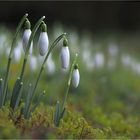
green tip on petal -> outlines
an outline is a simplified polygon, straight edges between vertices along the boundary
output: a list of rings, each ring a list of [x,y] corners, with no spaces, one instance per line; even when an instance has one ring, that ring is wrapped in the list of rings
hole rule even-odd
[[[68,46],[68,41],[66,37],[64,37],[63,44],[63,46],[66,46],[64,47]]]
[[[78,69],[78,64],[75,64],[74,67],[74,69]]]
[[[44,21],[42,21],[41,26],[41,30],[42,32],[46,32],[47,30],[47,26]]]
[[[30,20],[29,22],[28,18],[26,18],[25,25],[25,29],[30,29],[31,27]]]

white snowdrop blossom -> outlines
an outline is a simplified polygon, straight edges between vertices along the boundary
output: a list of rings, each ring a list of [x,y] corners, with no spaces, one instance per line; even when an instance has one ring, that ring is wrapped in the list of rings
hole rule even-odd
[[[52,55],[50,54],[47,61],[46,66],[47,73],[51,75],[54,74],[55,70],[56,66],[55,68],[55,64],[52,58]]]
[[[69,49],[66,45],[66,47],[63,46],[61,50],[61,64],[63,69],[67,69],[69,66],[70,56]]]
[[[43,56],[47,53],[49,44],[49,40],[48,37],[47,32],[41,32],[39,38],[38,44],[39,50],[40,55]]]
[[[121,57],[121,61],[124,66],[126,67],[131,66],[132,61],[131,57],[127,54],[123,54]]]
[[[99,52],[95,54],[95,64],[96,68],[99,68],[103,66],[104,64],[104,57],[103,53]]]
[[[38,66],[37,62],[37,58],[36,57],[31,55],[30,58],[30,59],[29,63],[31,71],[35,71],[37,68],[37,64]]]
[[[18,47],[16,47],[13,52],[13,57],[15,62],[18,63],[20,61],[22,53],[21,55],[21,49]]]
[[[29,29],[25,29],[23,35],[23,39],[22,44],[23,42],[23,48],[26,53],[26,51],[27,45],[31,34],[31,30]],[[33,42],[31,42],[31,44],[30,48],[29,53],[32,54],[33,46]]]
[[[114,57],[118,55],[119,50],[117,44],[115,44],[111,43],[109,46],[108,51],[110,55]]]
[[[88,49],[84,48],[82,52],[82,58],[86,68],[88,71],[92,71],[95,67],[95,62],[91,54],[91,51]]]
[[[68,40],[65,38],[63,41],[63,47],[61,49],[61,65],[63,69],[68,69],[70,61],[70,55],[68,45]]]
[[[72,83],[75,88],[77,88],[79,84],[80,80],[80,76],[78,68],[76,68],[78,67],[74,68],[73,72]]]

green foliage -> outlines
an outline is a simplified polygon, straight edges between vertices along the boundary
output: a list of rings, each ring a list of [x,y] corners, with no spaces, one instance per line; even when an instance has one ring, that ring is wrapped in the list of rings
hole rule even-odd
[[[60,123],[60,127],[56,127],[54,123],[54,115],[55,109],[52,107],[47,107],[42,104],[40,106],[36,108],[35,112],[33,112],[30,119],[26,121],[20,113],[20,109],[18,109],[14,112],[11,115],[11,113],[7,107],[0,109],[0,138],[38,138],[36,139],[45,138],[93,138],[95,134],[94,135],[94,130],[80,114],[76,112],[75,113],[69,112],[71,111],[66,112],[64,119],[61,119]]]

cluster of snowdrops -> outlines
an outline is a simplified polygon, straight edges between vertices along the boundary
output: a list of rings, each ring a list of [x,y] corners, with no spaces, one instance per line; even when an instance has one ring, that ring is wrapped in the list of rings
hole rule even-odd
[[[22,18],[19,23],[14,37],[12,43],[10,50],[6,71],[5,75],[3,79],[1,77],[0,82],[0,106],[1,108],[5,106],[8,102],[12,111],[15,111],[21,105],[21,101],[23,102],[23,106],[21,108],[21,114],[25,117],[23,118],[28,119],[31,115],[31,114],[35,109],[38,105],[42,98],[45,94],[45,91],[39,95],[38,100],[35,104],[32,103],[34,98],[39,81],[41,78],[42,71],[44,70],[45,64],[49,56],[60,41],[63,40],[63,44],[62,45],[60,54],[61,62],[62,69],[69,70],[69,75],[64,99],[61,105],[57,100],[56,107],[54,117],[54,122],[56,126],[58,126],[61,119],[62,119],[66,109],[66,107],[65,107],[68,94],[70,85],[72,81],[72,83],[75,88],[79,86],[80,76],[78,68],[77,59],[78,54],[76,54],[74,59],[71,65],[70,64],[70,54],[69,50],[67,37],[66,33],[61,34],[50,46],[47,31],[47,27],[44,21],[45,17],[45,16],[41,17],[36,23],[31,32],[31,26],[30,22],[28,18],[28,14],[25,14]],[[39,53],[43,58],[44,56],[44,60],[41,66],[39,73],[35,82],[35,85],[29,84],[27,98],[26,96],[25,102],[22,98],[24,82],[23,78],[24,76],[25,71],[28,58],[29,55],[32,55],[33,51],[33,40],[36,34],[39,29],[40,29],[40,33],[38,41],[38,47]],[[10,78],[10,68],[12,60],[12,54],[17,41],[18,35],[21,31],[24,26],[23,38],[22,40],[23,48],[25,53],[23,61],[22,69],[21,70],[20,75],[17,79],[13,87],[13,89],[10,93],[8,89],[8,86]]]

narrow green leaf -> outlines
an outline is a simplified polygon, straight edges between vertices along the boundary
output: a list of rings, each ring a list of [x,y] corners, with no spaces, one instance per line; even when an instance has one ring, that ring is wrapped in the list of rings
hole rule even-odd
[[[63,118],[64,114],[66,110],[66,108],[64,108],[60,115],[60,119]]]
[[[21,19],[17,27],[16,32],[13,39],[10,51],[8,60],[6,72],[4,80],[3,90],[1,91],[3,92],[2,95],[1,100],[0,104],[1,102],[0,106],[3,106],[5,102],[7,89],[8,82],[9,74],[11,63],[12,57],[12,53],[16,43],[18,35],[21,29],[23,24],[24,24],[24,22],[26,19],[28,15],[27,12]]]
[[[17,99],[15,103],[14,110],[18,107],[22,96],[23,86],[23,82],[20,83],[20,88],[21,86],[18,96],[17,94]]]
[[[3,79],[1,77],[0,82],[0,105],[2,105],[2,96],[3,84]]]
[[[60,105],[59,101],[57,101],[56,106],[55,114],[54,119],[54,124],[57,126],[59,126],[60,114]]]
[[[30,108],[32,93],[32,84],[30,83],[29,85],[27,98],[26,98],[24,110],[23,109],[24,117],[27,118],[28,117],[28,113]]]
[[[4,104],[5,106],[6,100],[8,97],[8,87],[9,89],[8,85],[8,83],[6,89],[4,100],[3,106]]]
[[[14,109],[14,107],[16,100],[18,96],[19,90],[20,92],[20,86],[21,88],[20,83],[20,78],[19,76],[15,83],[12,93],[11,102],[10,103],[10,107]]]
[[[45,89],[42,94],[39,95],[41,96],[39,96],[37,101],[31,110],[31,112],[35,112],[34,111],[39,104],[42,99],[43,98],[45,94]]]

